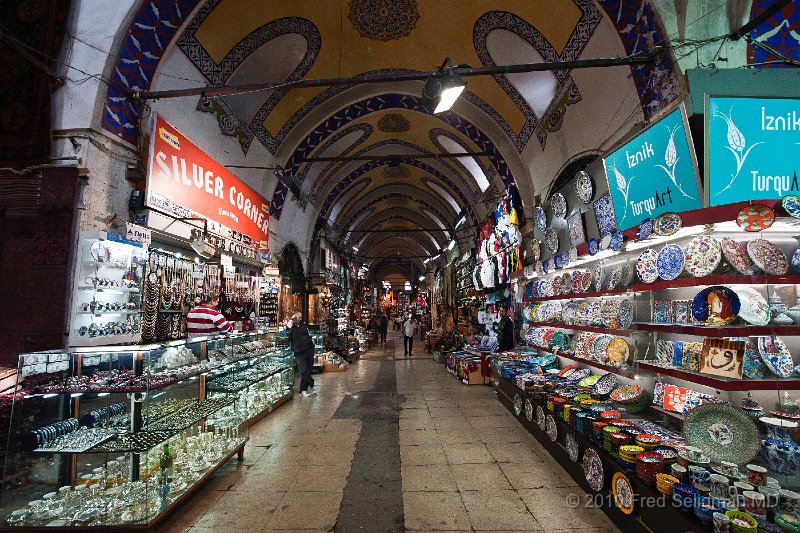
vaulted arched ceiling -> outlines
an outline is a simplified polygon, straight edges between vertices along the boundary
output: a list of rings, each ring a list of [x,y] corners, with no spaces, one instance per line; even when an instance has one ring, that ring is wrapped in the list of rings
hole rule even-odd
[[[369,248],[372,257],[392,256],[386,264],[371,259],[372,265],[396,269],[397,252],[421,256],[446,246],[459,213],[465,212],[473,229],[491,210],[499,191],[515,182],[528,201],[535,196],[529,158],[546,150],[549,136],[560,131],[566,117],[587,94],[604,90],[602,84],[580,83],[570,70],[468,78],[467,89],[452,110],[434,116],[422,105],[422,81],[261,91],[197,98],[196,111],[215,115],[221,136],[236,137],[245,156],[257,141],[300,189],[302,198],[294,203],[284,183],[277,183],[271,199],[271,217],[278,223],[286,208],[305,211],[291,221],[306,220],[315,237],[323,233],[339,246]],[[419,0],[322,0],[311,2],[287,2],[283,0],[146,0],[132,16],[130,28],[110,69],[114,83],[107,88],[101,119],[102,128],[134,144],[144,105],[125,99],[124,89],[149,90],[164,55],[179,54],[209,86],[432,71],[447,56],[455,63],[473,66],[572,60],[601,53],[620,55],[637,53],[666,37],[649,0],[440,0],[432,3]],[[617,69],[613,75],[636,90],[644,118],[652,116],[676,99],[680,83],[668,53],[653,63]],[[475,157],[416,159],[412,156],[459,152],[482,153]],[[308,158],[344,156],[377,157],[370,160],[308,162]],[[412,258],[404,269],[424,269],[422,262]],[[400,166],[388,155],[404,156]],[[422,228],[445,231],[408,232]],[[372,228],[383,230],[372,235],[364,231]]]

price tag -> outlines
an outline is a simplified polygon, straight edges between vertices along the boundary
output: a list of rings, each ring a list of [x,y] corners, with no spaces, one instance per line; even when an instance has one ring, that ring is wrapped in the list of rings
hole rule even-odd
[[[223,276],[226,278],[233,278],[235,275],[235,271],[236,271],[235,267],[229,266],[225,266],[224,269]]]
[[[232,265],[232,256],[228,254],[221,254],[220,257],[220,264],[226,267],[231,267]]]

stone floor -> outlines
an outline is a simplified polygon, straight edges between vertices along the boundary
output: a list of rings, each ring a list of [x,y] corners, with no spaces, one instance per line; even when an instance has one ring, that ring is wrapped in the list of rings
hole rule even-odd
[[[387,348],[372,349],[346,371],[315,376],[319,393],[309,398],[296,398],[252,427],[243,464],[232,459],[189,501],[158,529],[163,532],[306,531],[549,531],[596,532],[618,530],[597,508],[570,508],[567,496],[578,495],[582,502],[585,493],[498,401],[491,387],[462,385],[419,347],[412,359],[402,355],[402,338],[391,332]]]

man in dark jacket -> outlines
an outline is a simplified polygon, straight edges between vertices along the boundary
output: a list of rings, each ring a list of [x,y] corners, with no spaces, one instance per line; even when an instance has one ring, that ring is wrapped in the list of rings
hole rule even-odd
[[[508,315],[508,311],[506,307],[500,307],[500,314],[501,318],[498,324],[498,352],[502,352],[512,350],[514,347],[514,325],[512,319]]]
[[[382,345],[386,344],[387,333],[388,327],[388,319],[386,315],[381,315],[379,321],[380,319],[379,326],[379,331]]]
[[[314,342],[310,335],[307,325],[302,319],[302,314],[296,311],[286,325],[289,335],[290,342],[298,369],[301,376],[300,389],[300,396],[307,397],[314,393],[307,392],[309,387],[314,387],[314,381],[311,374],[313,365],[314,355]]]

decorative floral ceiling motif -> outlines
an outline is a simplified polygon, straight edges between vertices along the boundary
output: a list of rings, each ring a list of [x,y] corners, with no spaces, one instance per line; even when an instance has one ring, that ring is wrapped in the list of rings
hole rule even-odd
[[[397,113],[387,113],[378,121],[378,129],[383,132],[392,133],[398,133],[410,131],[411,126],[410,122],[403,116]]]
[[[350,6],[349,19],[355,28],[364,37],[381,41],[388,41],[408,36],[414,28],[420,17],[415,0],[350,0]]]

